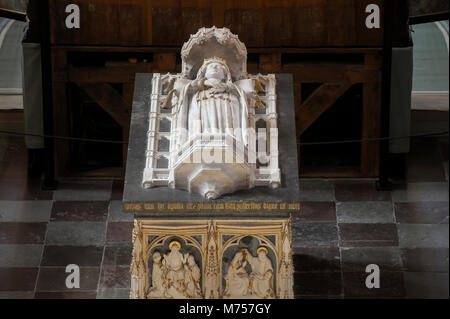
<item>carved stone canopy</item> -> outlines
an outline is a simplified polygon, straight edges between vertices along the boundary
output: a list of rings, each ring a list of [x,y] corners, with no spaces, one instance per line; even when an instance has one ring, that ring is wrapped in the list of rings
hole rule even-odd
[[[234,81],[247,77],[247,51],[245,45],[239,40],[237,35],[233,34],[228,28],[217,28],[214,26],[210,28],[201,28],[196,34],[192,35],[188,41],[183,45],[181,53],[182,61],[182,76],[187,79],[195,79],[196,75],[204,60],[204,59],[216,56],[226,60]]]

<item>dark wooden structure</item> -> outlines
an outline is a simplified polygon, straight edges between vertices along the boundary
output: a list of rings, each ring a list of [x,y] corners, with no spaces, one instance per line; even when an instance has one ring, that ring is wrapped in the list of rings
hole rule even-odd
[[[123,140],[127,140],[135,72],[176,72],[180,70],[180,59],[179,54],[182,44],[202,26],[228,27],[246,44],[248,51],[248,72],[253,73],[293,73],[295,82],[295,102],[298,137],[302,142],[302,135],[351,88],[357,85],[360,89],[361,115],[357,124],[360,129],[359,138],[379,138],[380,125],[383,28],[369,29],[365,27],[366,6],[371,3],[378,4],[383,15],[383,0],[284,0],[280,1],[262,0],[237,1],[232,0],[50,0],[50,35],[52,62],[52,76],[55,135],[71,136],[74,124],[72,111],[75,103],[79,103],[79,92],[87,96],[120,125]],[[378,142],[365,142],[360,145],[358,165],[336,169],[331,166],[308,170],[300,169],[300,173],[305,176],[342,177],[372,177],[378,175],[379,146]],[[71,168],[69,158],[72,151],[70,142],[59,140],[55,143],[56,177],[78,175]],[[64,24],[66,15],[65,8],[70,2],[79,5],[81,13],[81,29],[67,29]],[[84,172],[80,175],[94,177],[121,177],[123,172],[121,167]],[[312,92],[305,93],[304,86],[314,85]],[[343,122],[342,126],[353,125]],[[127,156],[125,145],[123,155]],[[300,147],[300,158],[303,151]]]

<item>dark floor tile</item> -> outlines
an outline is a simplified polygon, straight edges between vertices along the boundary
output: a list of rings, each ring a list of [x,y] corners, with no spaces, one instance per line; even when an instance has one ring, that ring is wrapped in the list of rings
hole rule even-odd
[[[38,299],[96,299],[97,292],[94,290],[92,291],[74,291],[52,292],[36,292],[35,297],[33,298]]]
[[[122,181],[114,180],[112,185],[111,200],[119,200],[121,201],[123,197],[124,181]]]
[[[0,244],[0,267],[39,267],[42,255],[43,249],[43,245],[13,244]]]
[[[347,181],[343,182],[335,182],[335,193],[336,201],[375,201],[390,201],[391,199],[390,192],[386,191],[377,191],[375,186],[375,182],[369,181]]]
[[[134,220],[134,216],[132,213],[123,211],[123,202],[120,200],[111,200],[109,204],[108,211],[108,221],[111,222],[133,222]]]
[[[22,200],[16,201],[4,200],[0,200],[0,222],[48,222],[50,218],[51,211],[53,203],[51,200]]]
[[[46,245],[60,245],[83,246],[103,246],[105,242],[106,230],[106,222],[50,222],[48,225],[48,230],[46,238]]]
[[[449,228],[448,224],[398,224],[397,226],[398,230],[399,242],[400,247],[405,248],[449,248]]]
[[[401,249],[401,253],[403,262],[403,266],[405,271],[416,272],[448,272],[449,268],[449,248],[415,248],[413,249]]]
[[[38,272],[38,268],[0,268],[0,291],[33,291],[36,284],[36,280]]]
[[[295,248],[293,251],[293,255],[294,271],[299,272],[340,272],[340,253],[337,247],[328,247],[326,248]]]
[[[131,283],[131,279],[130,270],[129,266],[103,266],[102,269],[101,277],[100,281],[99,288],[130,288]]]
[[[398,223],[421,224],[449,224],[449,202],[410,202],[406,203],[394,203],[396,220]]]
[[[130,289],[126,288],[101,288],[103,289],[99,289],[97,295],[97,299],[129,299],[130,297]]]
[[[344,290],[344,294],[345,298],[405,298],[405,291],[402,272],[398,272],[382,271],[380,268],[380,288],[367,288],[366,283],[366,278],[371,274],[364,272],[343,272]]]
[[[71,289],[67,288],[66,283],[66,278],[71,274],[66,272],[66,267],[41,267],[39,273],[36,291],[70,291]],[[97,288],[100,270],[100,267],[80,267],[80,290],[96,290]]]
[[[393,202],[424,202],[428,201],[431,202],[436,201],[449,202],[449,186],[448,182],[418,182],[416,183],[404,183],[394,184],[391,193]]]
[[[1,172],[0,178],[3,180],[12,180],[10,179],[26,180],[28,176],[27,167],[27,162],[20,159],[15,159],[17,160],[9,160],[3,161],[3,168]]]
[[[108,212],[108,208],[109,202],[107,201],[55,201],[52,208],[51,219],[53,221],[91,221],[95,222],[106,221]]]
[[[409,182],[438,182],[446,180],[443,168],[441,164],[442,160],[437,141],[433,139],[412,139],[410,152],[407,158],[406,180]]]
[[[101,246],[81,246],[83,247],[75,246],[45,246],[44,252],[41,264],[41,266],[66,266],[70,264],[75,264],[79,266],[94,266],[98,267],[101,265],[103,252],[104,248]]]
[[[320,222],[336,222],[336,211],[334,202],[301,202],[301,210],[299,213],[295,213],[291,215],[292,219],[292,223],[306,223],[311,222],[315,223]]]
[[[443,131],[448,130],[449,124],[449,119],[448,112],[423,110],[411,110],[411,134],[423,134],[424,132]],[[436,139],[433,137],[423,137],[420,139]],[[438,137],[441,139],[446,137]]]
[[[27,189],[26,198],[24,199],[31,200],[52,200],[53,198],[53,193],[55,193],[51,190],[46,190],[42,189],[42,181],[38,179],[28,179],[27,182]]]
[[[51,200],[53,197],[53,191],[42,190],[40,184],[40,180],[14,179],[7,180],[9,179],[0,178],[0,200]]]
[[[129,266],[131,263],[132,256],[132,252],[133,248],[130,242],[130,246],[106,246],[105,248],[103,260],[103,266],[116,266],[120,265]]]
[[[342,270],[345,272],[365,272],[368,265],[373,264],[379,265],[380,271],[402,271],[402,263],[399,249],[396,247],[359,247],[357,248],[341,248],[342,264]]]
[[[404,272],[404,279],[406,291],[407,298],[434,299],[449,299],[449,276],[448,272],[444,273],[438,273],[434,272],[430,273],[424,272]]]
[[[34,291],[0,291],[0,300],[3,299],[33,299],[34,297]]]
[[[41,244],[44,242],[47,223],[26,223],[6,222],[4,223],[0,223],[0,244]]]
[[[299,184],[299,193],[298,200],[304,202],[309,202],[324,201],[331,202],[335,200],[334,193],[334,185],[332,181],[322,180],[316,180],[300,179]]]
[[[133,222],[108,222],[107,225],[107,229],[106,240],[107,244],[119,244],[130,245],[132,238],[132,230],[134,225]]]
[[[304,224],[292,224],[292,246],[296,248],[299,247],[336,247],[338,243],[337,227],[335,223],[308,223]]]
[[[59,183],[58,188],[54,193],[54,200],[81,201],[110,201],[111,195],[112,181],[88,181],[64,181]]]
[[[336,295],[340,295],[342,290],[341,277],[341,272],[326,272],[322,273],[312,272],[294,272],[294,296],[313,296]]]
[[[27,162],[27,158],[25,141],[22,137],[14,136],[10,136],[3,142],[7,144],[3,146],[5,147],[4,154],[4,158],[2,159],[9,161],[14,161],[14,160],[21,163],[25,163]]]
[[[338,202],[336,205],[336,212],[338,223],[394,223],[394,219],[393,206],[391,202],[376,201],[370,202]]]
[[[27,151],[23,141],[18,141],[17,143],[13,141],[8,141],[2,160],[3,165],[2,166],[3,169],[0,172],[0,179],[27,179],[27,164],[28,160],[27,155]]]
[[[389,246],[398,246],[399,240],[397,229],[395,224],[358,224],[348,223],[346,224],[339,224],[340,245],[343,247],[366,247]]]

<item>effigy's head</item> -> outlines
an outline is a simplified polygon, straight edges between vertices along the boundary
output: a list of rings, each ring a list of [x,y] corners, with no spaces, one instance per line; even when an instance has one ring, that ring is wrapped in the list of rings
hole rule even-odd
[[[231,74],[225,60],[217,57],[213,57],[204,60],[204,62],[202,66],[199,70],[197,74],[197,79],[203,79],[201,78],[211,79],[215,79],[223,81],[231,81]]]

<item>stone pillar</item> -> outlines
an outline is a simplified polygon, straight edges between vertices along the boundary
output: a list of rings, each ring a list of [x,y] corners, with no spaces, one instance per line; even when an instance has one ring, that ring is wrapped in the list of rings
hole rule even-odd
[[[130,268],[131,278],[131,282],[130,299],[145,299],[146,297],[145,291],[146,285],[146,264],[144,258],[143,239],[143,235],[141,229],[139,220],[134,220],[134,227],[132,235],[133,247],[132,261]]]

